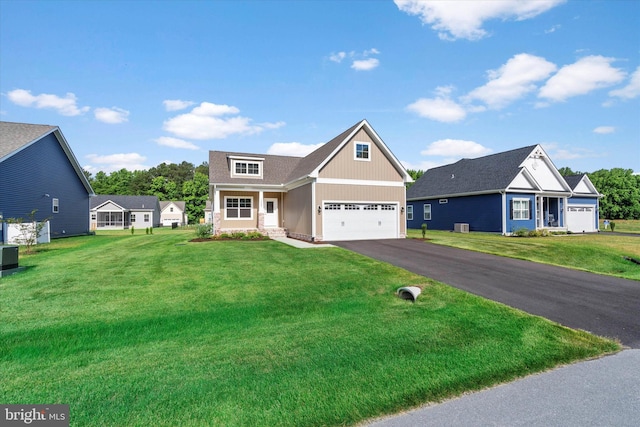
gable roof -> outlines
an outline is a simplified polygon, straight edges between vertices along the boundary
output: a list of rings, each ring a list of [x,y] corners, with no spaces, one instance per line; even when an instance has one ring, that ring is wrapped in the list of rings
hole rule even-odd
[[[589,178],[587,174],[579,174],[566,176],[564,178],[570,187],[573,192],[575,196],[596,196],[600,197],[602,196],[598,191]]]
[[[306,156],[302,157],[267,155],[210,151],[209,161],[210,169],[210,183],[226,183],[260,185],[285,185],[311,177],[316,177],[319,171],[359,130],[364,128],[371,137],[387,156],[397,170],[403,175],[405,182],[413,181],[400,162],[395,157],[366,120],[362,120]],[[263,159],[263,179],[251,178],[230,178],[230,157],[237,157],[256,158]]]
[[[185,210],[185,201],[159,201],[159,205],[161,210],[163,210],[171,204],[175,205],[177,208],[183,211]]]
[[[141,196],[119,195],[97,195],[90,199],[90,209],[95,209],[110,201],[127,210],[152,210],[159,209],[159,202],[157,196]]]
[[[0,121],[0,163],[40,140],[48,135],[53,133],[81,182],[90,195],[94,194],[90,184],[60,129],[56,126],[9,122]]]
[[[424,198],[462,194],[497,192],[506,189],[521,171],[521,164],[538,145],[534,145],[473,159],[462,159],[455,163],[427,170],[407,191],[407,199],[416,198]]]

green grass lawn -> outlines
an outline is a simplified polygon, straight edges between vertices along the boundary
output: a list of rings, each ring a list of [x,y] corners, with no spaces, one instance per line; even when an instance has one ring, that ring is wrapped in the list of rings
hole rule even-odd
[[[609,220],[616,224],[614,232],[623,233],[640,233],[640,220]],[[604,220],[600,220],[600,230],[603,232],[611,232],[611,228],[609,227],[605,230]]]
[[[280,426],[345,425],[482,388],[565,363],[619,350],[619,344],[554,324],[340,248],[300,250],[272,241],[236,241],[188,243],[193,233],[180,230],[161,230],[147,236],[119,232],[59,240],[39,247],[37,254],[20,257],[26,272],[0,279],[0,403],[69,403],[72,426],[202,426]],[[395,289],[408,284],[425,287],[416,304],[394,297]]]
[[[426,235],[429,243],[439,244],[509,257],[556,265],[635,280],[640,280],[640,266],[624,258],[632,258],[640,260],[640,237],[626,236],[615,233],[577,234],[542,237],[510,237],[497,234],[476,232],[466,233],[456,233],[444,231],[427,230]],[[422,238],[422,230],[410,229],[407,235],[412,238]]]

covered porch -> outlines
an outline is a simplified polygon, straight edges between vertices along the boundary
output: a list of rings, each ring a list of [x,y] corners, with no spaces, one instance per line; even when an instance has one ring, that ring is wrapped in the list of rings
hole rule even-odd
[[[284,226],[284,192],[280,189],[249,189],[245,187],[227,186],[214,186],[211,193],[212,202],[212,220],[215,234],[238,232],[244,232],[257,231],[270,237],[283,237],[287,235]]]
[[[564,196],[552,196],[536,195],[536,229],[545,229],[563,231],[567,230],[566,223],[566,212],[567,198]]]
[[[92,222],[96,229],[128,229],[131,225],[131,216],[130,212],[124,211],[96,211],[95,223],[93,220],[93,213],[92,216]]]

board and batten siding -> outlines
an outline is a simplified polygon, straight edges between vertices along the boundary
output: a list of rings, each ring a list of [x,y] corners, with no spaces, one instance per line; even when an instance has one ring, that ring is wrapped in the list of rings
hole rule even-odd
[[[366,131],[361,130],[319,171],[319,178],[346,179],[383,181],[403,182],[403,177],[399,171],[395,168],[391,162],[373,141]],[[355,145],[359,142],[366,142],[370,144],[370,161],[355,160]]]
[[[39,140],[0,163],[0,210],[5,218],[22,218],[27,219],[32,210],[37,210],[35,218],[39,221],[49,218],[52,238],[89,234],[89,194],[54,134],[50,133]],[[54,214],[52,206],[54,198],[59,200],[59,212]]]
[[[328,202],[352,202],[375,203],[388,203],[397,204],[399,219],[399,229],[401,237],[406,234],[406,222],[405,213],[401,213],[402,209],[405,205],[405,186],[399,186],[352,185],[336,184],[316,184],[316,207]],[[321,236],[323,232],[321,218],[319,218],[316,224],[317,234]]]

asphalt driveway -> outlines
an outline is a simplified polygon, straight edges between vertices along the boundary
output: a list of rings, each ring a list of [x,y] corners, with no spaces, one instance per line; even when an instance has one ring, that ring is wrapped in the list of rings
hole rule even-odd
[[[397,266],[418,274],[443,282],[455,287],[554,321],[574,329],[582,329],[601,336],[619,339],[624,346],[640,349],[640,282],[583,272],[569,269],[502,257],[427,243],[413,239],[359,241],[331,242],[335,245]]]

